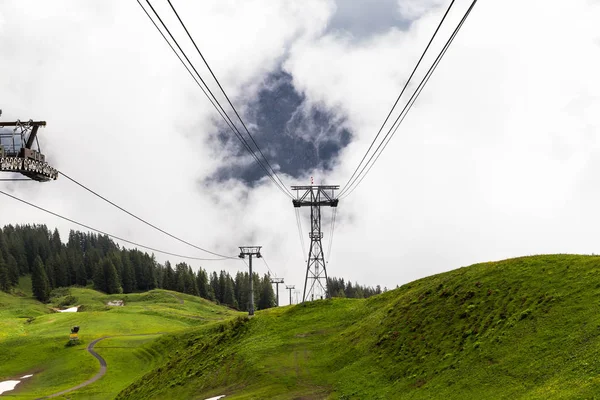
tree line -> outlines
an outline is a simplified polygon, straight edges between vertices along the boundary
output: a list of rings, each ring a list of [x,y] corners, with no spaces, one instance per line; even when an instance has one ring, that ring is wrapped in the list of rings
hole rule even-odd
[[[328,292],[332,297],[355,298],[367,298],[382,293],[380,285],[377,285],[375,288],[367,286],[363,286],[356,283],[352,284],[350,281],[346,281],[342,278],[328,277],[327,282],[327,288]],[[385,287],[383,291],[388,291]]]
[[[201,297],[246,312],[249,304],[249,274],[245,272],[237,272],[234,278],[226,271],[210,273],[200,267],[195,273],[186,262],[178,263],[173,267],[168,260],[163,265],[156,261],[155,256],[136,249],[131,250],[122,248],[107,236],[71,230],[67,242],[63,243],[57,229],[51,232],[46,225],[8,225],[0,230],[0,290],[7,291],[18,285],[19,277],[23,275],[32,274],[32,291],[38,300],[48,302],[51,289],[75,285],[86,286],[91,283],[95,289],[109,294],[141,292],[158,288],[176,291]],[[254,298],[256,309],[266,309],[276,305],[275,295],[268,274],[261,277],[253,272]]]

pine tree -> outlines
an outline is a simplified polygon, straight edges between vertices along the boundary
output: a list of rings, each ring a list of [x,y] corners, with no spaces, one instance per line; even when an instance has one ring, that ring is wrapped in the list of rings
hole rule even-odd
[[[0,253],[0,290],[4,291],[8,291],[11,287],[11,283],[8,269],[5,262],[1,251]]]
[[[220,300],[219,300],[221,296],[220,294],[219,279],[216,273],[216,272],[213,271],[210,278],[210,286],[212,290],[212,292],[214,296],[215,301],[220,302]]]
[[[232,278],[227,274],[225,282],[225,284],[223,296],[223,303],[233,308],[238,308],[239,306],[235,297],[234,288],[234,283]]]
[[[14,286],[18,285],[19,279],[19,270],[16,259],[14,258],[12,254],[8,254],[8,255],[5,259],[5,264],[7,268],[10,281],[12,285],[13,286]]]
[[[260,296],[258,302],[258,309],[265,309],[273,307],[276,305],[276,301],[275,296],[269,276],[265,274],[263,278],[260,282]]]
[[[37,256],[34,261],[32,273],[32,290],[34,295],[38,300],[42,302],[46,302],[49,300],[50,290],[50,285],[40,256]]]
[[[85,266],[84,262],[81,262],[82,260],[76,264],[75,277],[75,284],[82,286],[86,286],[87,284],[87,275]]]
[[[248,272],[237,272],[235,280],[235,290],[238,307],[241,311],[248,311],[249,301],[249,276]]]
[[[56,287],[65,287],[69,285],[67,271],[66,250],[62,249],[60,253],[55,255],[54,260],[52,260],[54,270],[54,274],[55,282]]]
[[[96,267],[93,275],[93,279],[94,289],[99,291],[106,292],[107,292],[106,282],[105,277],[103,266],[103,261],[98,265]]]
[[[10,236],[10,242],[9,246],[11,254],[14,256],[17,261],[18,266],[19,270],[19,274],[23,275],[31,272],[30,271],[25,252],[25,247],[24,242],[22,236],[15,231]]]
[[[185,276],[186,282],[186,294],[195,295],[193,296],[198,296],[198,288],[197,283],[194,277],[196,277],[195,276],[191,268],[191,267],[188,266]]]
[[[94,288],[109,294],[121,293],[122,291],[116,270],[116,269],[110,258],[110,257],[103,258],[94,275],[93,282],[94,280]]]
[[[56,227],[52,235],[51,242],[51,246],[52,250],[55,254],[59,252],[62,248],[62,244],[58,230],[57,231]]]
[[[174,290],[175,288],[175,273],[169,261],[165,261],[165,266],[164,288],[165,289],[170,290]]]
[[[55,284],[54,269],[53,265],[51,264],[53,257],[51,257],[46,260],[44,267],[46,274],[51,289],[56,288]]]
[[[121,288],[118,276],[116,269],[114,265],[110,259],[106,259],[103,264],[103,269],[105,274],[106,284],[106,293],[111,294],[122,293],[122,288]]]
[[[136,285],[135,280],[135,276],[131,262],[128,256],[126,251],[123,251],[122,262],[123,266],[122,285],[124,293],[132,293],[135,289]]]
[[[209,290],[208,279],[206,271],[201,268],[200,268],[196,276],[196,280],[199,294],[199,296],[206,299],[210,299],[209,294]]]

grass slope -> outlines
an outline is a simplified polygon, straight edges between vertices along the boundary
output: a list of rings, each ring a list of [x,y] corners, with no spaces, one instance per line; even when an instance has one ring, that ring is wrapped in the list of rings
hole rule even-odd
[[[162,338],[164,348],[170,348],[172,355],[164,365],[154,370],[120,393],[120,399],[200,399],[226,393],[230,399],[288,398],[379,399],[419,399],[434,398],[457,399],[551,399],[594,398],[600,390],[600,256],[551,255],[529,257],[479,264],[426,278],[367,300],[336,299],[262,311],[250,320],[243,318],[218,327],[205,327],[173,339]]]
[[[164,356],[160,347],[156,347],[157,338],[192,328],[225,320],[240,314],[200,298],[162,290],[158,290],[137,294],[106,295],[88,288],[59,289],[52,299],[52,304],[44,305],[36,301],[23,291],[28,287],[26,281],[15,294],[0,293],[0,381],[32,373],[33,377],[22,382],[16,390],[2,395],[7,397],[29,399],[51,394],[76,385],[95,375],[99,369],[98,361],[85,351],[87,344],[93,340],[105,336],[131,334],[163,333],[163,335],[136,337],[117,337],[104,340],[97,344],[98,353],[106,358],[108,365],[107,374],[99,381],[78,391],[67,394],[62,398],[110,399],[134,380],[161,363]],[[66,348],[71,326],[80,325],[80,345]],[[80,305],[83,312],[71,313],[55,313],[52,308],[67,307],[71,305]],[[117,299],[125,301],[125,307],[108,307],[106,302]]]

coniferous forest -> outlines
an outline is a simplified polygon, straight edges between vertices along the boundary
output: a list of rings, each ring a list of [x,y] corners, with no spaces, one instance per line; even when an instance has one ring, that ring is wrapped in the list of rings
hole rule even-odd
[[[70,230],[68,241],[64,244],[57,229],[51,231],[44,225],[8,225],[0,230],[0,290],[8,291],[19,283],[19,276],[32,274],[32,290],[38,301],[47,302],[53,289],[61,287],[93,285],[94,289],[110,294],[140,292],[160,288],[198,296],[243,311],[247,311],[249,300],[249,273],[239,271],[233,276],[226,271],[208,273],[202,266],[195,273],[186,262],[177,263],[174,268],[168,260],[163,264],[158,263],[153,254],[122,248],[107,236]],[[382,292],[379,286],[372,288],[331,276],[328,280],[328,289],[333,297],[366,298]],[[253,274],[255,308],[259,310],[276,306],[276,301],[269,275]]]
[[[110,294],[140,292],[160,288],[198,296],[243,311],[247,311],[248,297],[248,272],[238,272],[233,277],[226,271],[209,273],[200,266],[195,273],[185,261],[174,266],[168,261],[163,264],[158,263],[153,255],[137,250],[129,250],[121,247],[108,237],[91,233],[85,233],[71,230],[67,242],[63,243],[57,228],[52,232],[44,225],[7,225],[0,232],[0,290],[7,291],[18,284],[19,276],[31,273],[33,294],[42,302],[48,301],[52,289],[74,285],[85,286],[93,284],[94,289]],[[268,275],[262,277],[253,273],[254,285],[255,307],[261,309],[273,307],[276,301],[273,289]]]

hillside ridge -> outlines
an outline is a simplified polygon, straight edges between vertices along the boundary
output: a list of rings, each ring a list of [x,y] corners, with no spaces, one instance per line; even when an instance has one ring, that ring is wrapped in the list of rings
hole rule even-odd
[[[164,365],[150,372],[119,394],[120,399],[163,398],[200,398],[226,394],[233,399],[256,398],[433,398],[534,398],[591,398],[600,392],[600,317],[599,312],[600,256],[540,255],[477,264],[418,280],[366,300],[332,299],[262,311],[250,320],[243,318],[210,329],[202,328],[176,340],[173,355]]]

